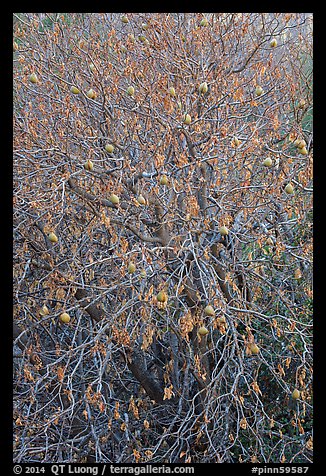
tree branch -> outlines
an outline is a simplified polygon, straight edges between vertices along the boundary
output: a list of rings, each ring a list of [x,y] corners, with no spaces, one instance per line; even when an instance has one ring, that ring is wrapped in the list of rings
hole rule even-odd
[[[126,352],[121,352],[123,356],[127,355],[127,364],[129,369],[140,384],[145,390],[149,397],[159,403],[163,403],[163,391],[159,384],[148,372],[144,367],[142,360],[142,354],[136,349],[132,349],[126,348]],[[90,299],[86,290],[78,287],[75,296],[79,303],[94,321],[98,322],[102,320],[104,316],[104,312],[98,308],[95,304],[90,303]]]

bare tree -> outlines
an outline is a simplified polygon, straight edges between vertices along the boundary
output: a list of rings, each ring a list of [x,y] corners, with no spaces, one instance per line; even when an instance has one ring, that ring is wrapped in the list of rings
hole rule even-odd
[[[14,458],[16,462],[308,462],[312,461],[312,36],[311,15],[296,13],[150,13],[140,14],[86,13],[26,13],[14,15]]]

